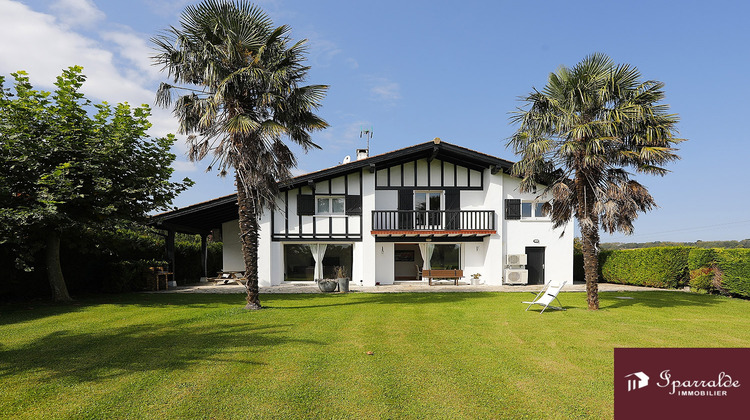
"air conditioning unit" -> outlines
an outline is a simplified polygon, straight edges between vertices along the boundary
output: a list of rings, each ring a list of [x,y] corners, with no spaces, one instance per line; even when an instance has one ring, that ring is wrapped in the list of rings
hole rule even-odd
[[[527,255],[525,254],[509,254],[506,258],[506,264],[509,265],[515,266],[520,265],[526,265],[527,263]]]
[[[528,284],[528,270],[522,269],[505,269],[505,284]]]

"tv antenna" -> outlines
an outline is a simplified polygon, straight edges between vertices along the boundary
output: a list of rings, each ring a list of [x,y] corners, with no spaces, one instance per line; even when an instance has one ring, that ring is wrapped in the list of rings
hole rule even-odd
[[[368,129],[363,126],[361,128],[360,135],[360,139],[364,136],[366,137],[367,141],[367,147],[368,157],[369,155],[369,143],[373,136],[373,129],[371,125]]]

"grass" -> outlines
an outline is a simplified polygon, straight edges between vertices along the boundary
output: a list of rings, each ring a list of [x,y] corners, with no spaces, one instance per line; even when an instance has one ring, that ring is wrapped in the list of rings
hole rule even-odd
[[[172,294],[115,295],[86,298],[68,306],[35,303],[0,306],[0,407],[3,418],[544,418],[611,418],[613,413],[613,347],[750,347],[750,302],[713,296],[673,292],[601,293],[601,311],[587,312],[584,293],[562,293],[561,298],[568,311],[526,312],[521,302],[533,295],[514,293],[445,293],[313,295],[262,295],[265,311],[245,312],[242,295]]]

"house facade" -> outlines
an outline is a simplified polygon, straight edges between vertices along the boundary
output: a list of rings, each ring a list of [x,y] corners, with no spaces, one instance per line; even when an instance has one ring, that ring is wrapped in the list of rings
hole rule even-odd
[[[509,175],[512,162],[436,140],[372,157],[360,150],[356,160],[323,170],[296,177],[282,184],[274,211],[266,210],[260,219],[259,280],[260,286],[272,286],[292,282],[311,282],[316,279],[332,277],[334,268],[343,265],[353,282],[367,286],[422,281],[420,274],[422,269],[461,269],[467,282],[473,274],[479,274],[483,284],[543,284],[553,279],[573,281],[573,227],[554,229],[546,212],[545,197],[519,191],[519,179]],[[225,271],[244,269],[240,244],[235,195],[156,216],[165,229],[197,232],[221,226],[224,243],[223,266]]]

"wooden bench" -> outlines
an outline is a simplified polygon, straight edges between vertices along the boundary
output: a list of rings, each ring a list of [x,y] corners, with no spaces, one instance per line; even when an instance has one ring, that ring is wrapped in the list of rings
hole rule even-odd
[[[428,282],[431,287],[432,283],[432,279],[453,279],[455,285],[458,285],[458,280],[463,277],[463,270],[422,270],[422,278],[428,278]]]

